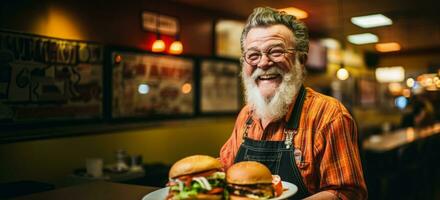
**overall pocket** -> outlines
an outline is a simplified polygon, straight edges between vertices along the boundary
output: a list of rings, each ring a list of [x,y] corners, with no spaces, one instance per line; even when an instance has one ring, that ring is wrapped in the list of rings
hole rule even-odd
[[[244,160],[251,161],[255,161],[259,162],[263,164],[269,168],[272,174],[279,174],[279,168],[281,157],[281,152],[258,152],[250,150],[249,149],[244,157]]]

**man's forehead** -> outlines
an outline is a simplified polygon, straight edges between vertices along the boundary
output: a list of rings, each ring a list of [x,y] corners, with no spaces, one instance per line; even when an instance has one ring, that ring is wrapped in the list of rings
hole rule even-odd
[[[252,45],[252,43],[267,43],[265,42],[281,43],[287,44],[293,41],[293,36],[294,38],[292,31],[285,26],[283,25],[273,25],[269,26],[261,26],[252,28],[248,33],[244,41],[244,46]]]

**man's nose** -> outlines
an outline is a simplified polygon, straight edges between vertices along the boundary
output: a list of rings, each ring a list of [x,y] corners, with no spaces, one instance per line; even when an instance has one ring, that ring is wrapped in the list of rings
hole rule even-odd
[[[273,61],[269,58],[267,54],[263,54],[260,56],[262,56],[259,63],[258,62],[257,67],[262,69],[265,70],[269,68],[273,65]]]

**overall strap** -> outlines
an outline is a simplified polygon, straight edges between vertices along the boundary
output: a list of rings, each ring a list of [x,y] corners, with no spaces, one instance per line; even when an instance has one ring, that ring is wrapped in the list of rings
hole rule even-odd
[[[292,113],[286,125],[286,129],[292,130],[296,130],[298,129],[301,115],[302,109],[306,94],[306,91],[303,85],[302,85],[299,92],[298,93],[297,99],[296,99]]]
[[[292,145],[293,136],[296,135],[300,120],[302,109],[306,94],[306,91],[303,85],[302,85],[299,92],[294,104],[293,110],[288,120],[285,128],[284,129],[285,140],[285,145],[288,150]]]

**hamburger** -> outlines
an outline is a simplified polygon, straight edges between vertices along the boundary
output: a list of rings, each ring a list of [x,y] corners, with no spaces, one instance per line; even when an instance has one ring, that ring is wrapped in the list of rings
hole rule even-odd
[[[281,194],[275,194],[275,188],[273,182],[273,177],[269,169],[264,165],[258,162],[252,161],[243,161],[233,165],[227,170],[226,175],[227,188],[231,200],[239,200],[262,199],[267,199],[275,197]]]
[[[203,155],[194,155],[192,156],[186,157],[176,162],[171,168],[169,172],[169,181],[166,186],[169,186],[169,193],[165,200],[197,199],[210,200],[219,200],[224,198],[224,189],[226,185],[225,180],[225,174],[222,170],[223,167],[219,160],[209,156]]]

